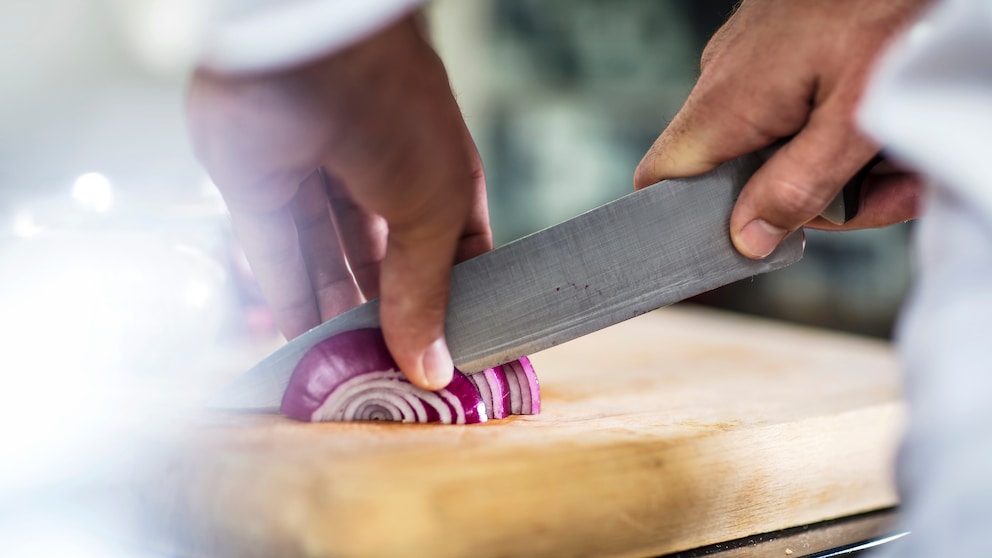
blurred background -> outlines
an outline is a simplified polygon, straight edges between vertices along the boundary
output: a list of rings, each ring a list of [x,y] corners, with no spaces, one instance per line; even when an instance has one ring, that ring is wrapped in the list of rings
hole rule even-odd
[[[230,231],[220,195],[192,157],[185,130],[183,100],[199,3],[194,0],[0,0],[0,123],[0,355],[0,433],[6,456],[0,463],[0,556],[137,556],[137,549],[101,535],[107,527],[90,512],[93,494],[105,494],[150,447],[132,442],[175,426],[202,402],[188,394],[209,392],[221,379],[245,368],[280,343]],[[733,0],[438,0],[429,7],[432,32],[486,166],[494,231],[498,245],[559,222],[630,192],[633,168],[691,90],[704,42],[731,11]],[[886,338],[910,280],[909,225],[881,230],[837,234],[808,231],[806,258],[791,268],[699,296],[694,303]]]

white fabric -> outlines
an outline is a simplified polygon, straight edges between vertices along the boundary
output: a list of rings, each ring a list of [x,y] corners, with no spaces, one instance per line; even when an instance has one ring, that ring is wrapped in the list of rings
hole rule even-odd
[[[992,151],[992,3],[987,0],[949,0],[939,5],[891,50],[875,77],[859,114],[862,125],[894,154],[934,178],[916,236],[919,275],[915,291],[903,315],[898,336],[905,369],[911,424],[898,461],[899,481],[903,499],[902,526],[913,532],[903,545],[880,551],[880,555],[903,558],[989,555],[988,529],[992,522]]]
[[[204,36],[199,58],[199,65],[218,71],[232,73],[272,71],[294,66],[347,47],[371,35],[418,8],[423,0],[214,0],[213,9]]]

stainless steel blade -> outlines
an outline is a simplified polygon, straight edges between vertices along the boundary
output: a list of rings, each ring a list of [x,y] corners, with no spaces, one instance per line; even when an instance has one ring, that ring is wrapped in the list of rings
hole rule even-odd
[[[728,235],[729,219],[738,192],[762,162],[757,156],[747,156],[725,164],[710,173],[694,178],[669,180],[631,194],[562,223],[520,239],[454,267],[445,333],[455,364],[469,374],[562,343],[666,305],[745,278],[787,266],[801,259],[805,242],[802,230],[790,237],[770,257],[760,261],[748,260],[735,250]],[[264,410],[277,409],[291,373],[304,353],[321,340],[344,330],[378,326],[378,302],[373,300],[315,328],[286,345],[251,369],[214,398],[211,407]]]

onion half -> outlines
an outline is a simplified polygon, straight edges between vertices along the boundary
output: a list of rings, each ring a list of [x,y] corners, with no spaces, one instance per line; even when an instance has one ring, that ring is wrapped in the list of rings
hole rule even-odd
[[[289,417],[303,421],[383,421],[456,424],[472,424],[516,414],[537,414],[540,409],[539,386],[532,366],[526,357],[468,376],[455,369],[451,384],[435,392],[417,388],[406,379],[390,355],[380,329],[370,328],[343,332],[320,342],[308,351],[296,366],[282,400],[281,412]]]
[[[342,421],[381,420],[403,422],[440,422],[448,424],[471,424],[487,421],[488,413],[475,384],[456,369],[451,383],[444,389],[434,392],[418,388],[405,379],[390,355],[379,329],[371,328],[343,332],[317,344],[305,354],[295,369],[282,400],[281,413],[295,419],[305,421]]]

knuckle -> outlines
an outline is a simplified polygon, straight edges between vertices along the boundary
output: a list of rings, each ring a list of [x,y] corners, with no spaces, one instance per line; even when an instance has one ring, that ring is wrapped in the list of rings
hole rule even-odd
[[[274,311],[283,314],[298,314],[303,313],[312,309],[312,301],[306,298],[295,298],[287,300],[277,301],[273,302]]]
[[[374,283],[378,283],[380,273],[381,259],[373,259],[351,266],[351,271],[359,285],[368,285]]]
[[[332,227],[329,214],[325,208],[318,206],[303,213],[295,215],[294,219],[297,229],[301,234],[325,228]]]
[[[699,69],[701,74],[706,73],[707,70],[722,51],[725,41],[722,34],[718,31],[708,43],[706,44],[700,57]]]
[[[350,288],[354,282],[352,275],[345,267],[335,266],[329,269],[323,269],[316,273],[312,273],[310,277],[313,289],[316,293],[321,294],[328,292],[339,292]]]
[[[444,323],[444,310],[446,306],[446,295],[443,291],[435,290],[420,293],[420,297],[398,296],[394,289],[383,289],[380,295],[380,299],[382,303],[382,318],[384,328],[389,329],[397,338],[414,343],[422,339],[431,340],[436,336],[435,332],[439,325]]]
[[[463,261],[489,251],[493,249],[493,240],[491,235],[486,231],[463,235],[460,240],[458,248],[456,252],[456,261]]]
[[[831,193],[825,185],[814,182],[785,178],[780,178],[772,182],[770,200],[779,218],[791,221],[804,221],[819,213],[829,202]]]
[[[255,250],[256,259],[261,263],[275,267],[282,266],[287,266],[296,263],[300,257],[298,248],[294,246],[267,246]]]

